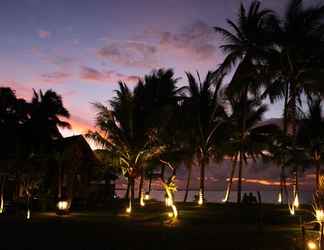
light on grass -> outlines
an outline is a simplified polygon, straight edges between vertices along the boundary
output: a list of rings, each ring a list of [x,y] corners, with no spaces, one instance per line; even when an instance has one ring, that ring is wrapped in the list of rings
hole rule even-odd
[[[129,205],[126,209],[126,213],[131,214],[132,210],[132,208],[131,199],[129,202]]]
[[[317,244],[316,243],[312,241],[308,241],[307,243],[308,249],[313,250],[317,249]]]
[[[145,206],[144,197],[144,193],[141,193],[140,202],[140,206],[143,207]]]

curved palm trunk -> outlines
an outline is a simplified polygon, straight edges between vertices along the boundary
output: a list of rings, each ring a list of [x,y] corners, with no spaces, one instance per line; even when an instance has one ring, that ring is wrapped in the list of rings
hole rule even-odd
[[[237,162],[237,155],[235,155],[235,156],[232,163],[232,168],[229,181],[227,187],[226,193],[224,198],[223,201],[224,202],[228,202],[230,196],[233,180],[236,168]]]
[[[237,197],[237,203],[241,203],[241,199],[242,185],[242,174],[243,162],[243,158],[241,153],[240,152],[239,159],[239,171],[238,180]]]
[[[191,180],[192,168],[192,163],[190,163],[192,162],[188,163],[188,173],[186,185],[185,193],[183,202],[187,202],[187,201],[189,190]]]

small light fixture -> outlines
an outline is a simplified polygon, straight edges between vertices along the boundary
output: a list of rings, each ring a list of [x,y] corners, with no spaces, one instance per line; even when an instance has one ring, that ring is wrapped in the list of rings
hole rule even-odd
[[[57,214],[61,215],[68,214],[69,210],[69,202],[65,200],[60,200],[57,204]]]

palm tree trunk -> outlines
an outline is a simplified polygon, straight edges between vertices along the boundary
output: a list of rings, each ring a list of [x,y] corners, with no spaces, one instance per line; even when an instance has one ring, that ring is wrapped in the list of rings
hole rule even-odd
[[[320,187],[320,155],[316,150],[314,156],[316,168],[316,191],[318,191]]]
[[[135,181],[133,177],[131,177],[130,190],[130,200],[132,205],[134,204],[135,198]]]
[[[152,173],[149,178],[149,185],[148,189],[148,193],[149,195],[151,191],[152,179]]]
[[[228,184],[225,196],[223,200],[223,202],[228,202],[230,196],[233,180],[236,168],[237,162],[237,155],[235,155],[235,156],[232,163],[232,168],[229,181]]]
[[[200,162],[200,193],[202,201],[206,200],[205,199],[205,163],[204,159],[201,159]]]
[[[186,185],[185,193],[183,202],[187,202],[187,201],[189,190],[191,180],[192,168],[192,163],[190,163],[192,162],[188,163],[188,173]]]
[[[138,197],[140,199],[142,195],[143,186],[144,180],[144,169],[142,166],[141,171],[140,182],[139,184]]]
[[[58,200],[61,200],[62,198],[62,168],[61,164],[59,164],[58,173]]]
[[[130,177],[128,177],[127,180],[128,181],[127,186],[126,193],[125,194],[124,199],[129,199],[129,197],[131,185]]]
[[[239,158],[239,167],[238,184],[237,199],[237,203],[239,204],[241,203],[241,199],[242,185],[242,176],[243,160],[242,154],[240,151]]]

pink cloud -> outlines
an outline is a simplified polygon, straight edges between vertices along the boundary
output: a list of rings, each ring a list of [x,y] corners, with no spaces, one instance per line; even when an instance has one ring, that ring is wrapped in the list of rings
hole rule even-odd
[[[51,35],[51,32],[44,30],[39,30],[38,33],[39,38],[44,39],[49,39]]]
[[[128,83],[135,83],[140,79],[138,76],[132,75],[125,75],[112,70],[106,71],[100,71],[90,67],[83,66],[82,68],[81,66],[80,78],[84,80],[102,82],[117,83],[118,81],[122,81]]]
[[[69,73],[58,71],[55,72],[42,74],[41,77],[44,82],[49,83],[60,83],[66,80],[67,79],[71,76]]]
[[[139,41],[121,41],[119,42],[113,42],[103,47],[98,50],[97,54],[99,58],[106,59],[116,64],[124,66],[132,67],[147,68],[151,68],[155,65],[157,65],[157,59],[156,57],[157,49],[154,45]]]

